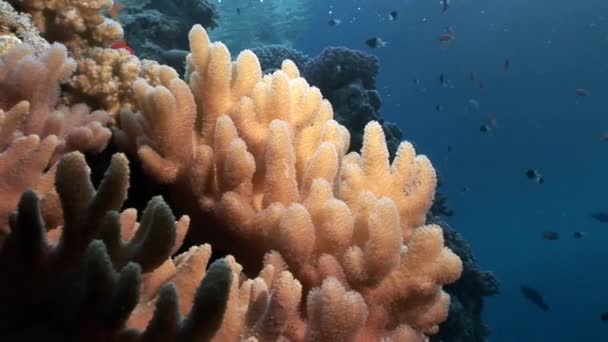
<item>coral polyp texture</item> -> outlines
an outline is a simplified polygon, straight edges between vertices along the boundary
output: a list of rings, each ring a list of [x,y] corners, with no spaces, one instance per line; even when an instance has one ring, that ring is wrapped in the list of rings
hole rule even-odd
[[[416,154],[412,144],[402,142],[391,165],[382,127],[374,121],[366,125],[361,152],[347,154],[350,136],[347,130],[333,119],[332,107],[317,88],[312,87],[301,77],[295,64],[287,59],[272,75],[263,75],[257,57],[250,51],[243,51],[234,62],[223,43],[212,43],[202,26],[195,26],[190,33],[191,52],[187,59],[186,81],[181,80],[173,69],[161,67],[158,72],[159,86],[152,86],[143,79],[135,82],[134,91],[141,112],[122,111],[117,119],[121,128],[115,135],[117,144],[126,151],[138,156],[147,172],[159,182],[168,184],[174,203],[187,212],[193,222],[190,234],[193,239],[204,239],[235,255],[245,266],[245,274],[261,269],[258,277],[233,286],[223,324],[216,337],[219,342],[247,338],[252,341],[273,341],[285,338],[294,341],[424,341],[428,335],[434,334],[448,313],[449,297],[441,287],[458,279],[462,269],[462,262],[444,243],[440,226],[425,224],[426,214],[432,204],[437,183],[435,171],[427,158]],[[198,222],[214,222],[204,226]]]

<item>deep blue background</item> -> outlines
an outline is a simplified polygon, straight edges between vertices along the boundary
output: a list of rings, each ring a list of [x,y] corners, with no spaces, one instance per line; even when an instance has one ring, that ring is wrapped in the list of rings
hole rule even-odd
[[[314,0],[313,19],[308,31],[302,33],[295,46],[313,56],[330,44],[372,51],[382,61],[378,87],[383,99],[382,113],[390,121],[396,122],[421,153],[429,155],[445,182],[443,189],[456,213],[449,221],[469,240],[481,267],[495,271],[502,283],[502,293],[489,301],[484,315],[493,332],[490,341],[608,341],[608,325],[600,322],[599,313],[608,310],[608,296],[605,291],[608,276],[606,271],[608,226],[594,222],[588,214],[597,209],[607,209],[608,142],[601,141],[600,136],[608,127],[607,95],[608,49],[608,2],[601,0],[452,0],[452,8],[441,15],[438,0],[365,0]],[[551,309],[544,313],[523,299],[518,288],[523,283],[540,289]],[[454,27],[456,39],[448,49],[441,49],[437,37],[446,26]],[[547,180],[541,185],[530,181],[522,174],[526,168],[537,168]],[[498,127],[487,135],[478,132],[488,115],[496,116]],[[364,40],[379,35],[389,46],[373,51],[365,46]],[[467,78],[471,70],[485,83],[482,92],[474,88]],[[559,241],[542,240],[541,233],[552,229],[562,234]],[[443,72],[453,85],[453,89],[439,88],[438,75]],[[482,105],[479,113],[467,110],[468,99],[476,99]],[[587,88],[591,95],[584,98],[575,96],[575,88]],[[572,238],[573,231],[585,231],[589,234],[579,241]],[[335,28],[327,25],[329,18],[339,18],[344,22]],[[393,22],[387,20],[388,12],[397,9],[400,17]],[[501,66],[508,56],[512,67],[506,73]],[[440,112],[434,110],[438,103],[446,108]],[[462,193],[462,187],[469,187],[470,191]],[[414,86],[414,78],[422,82]]]

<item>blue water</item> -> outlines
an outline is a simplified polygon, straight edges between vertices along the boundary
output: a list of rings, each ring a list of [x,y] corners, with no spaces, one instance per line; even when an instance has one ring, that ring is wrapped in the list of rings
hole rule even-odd
[[[456,214],[448,220],[469,241],[482,268],[493,270],[501,281],[501,293],[487,301],[484,318],[493,331],[488,341],[608,341],[608,324],[600,322],[599,313],[608,310],[608,296],[605,291],[608,227],[592,220],[588,213],[600,209],[608,209],[608,143],[599,139],[604,130],[608,130],[608,112],[606,108],[608,67],[608,2],[597,0],[574,1],[556,0],[452,0],[452,7],[443,15],[437,1],[409,0],[338,1],[316,0],[313,22],[294,47],[314,56],[327,45],[342,45],[371,52],[379,57],[381,65],[378,87],[383,99],[382,113],[387,120],[396,122],[421,153],[428,155],[445,181],[442,188]],[[521,284],[533,286],[541,291],[552,310],[544,313],[521,297]],[[454,27],[456,40],[446,49],[441,47],[437,38],[446,26]],[[535,168],[545,176],[545,184],[534,183],[523,176],[526,168]],[[365,46],[364,41],[377,35],[389,43],[387,47],[373,50]],[[478,128],[487,121],[488,114],[497,118],[497,128],[483,135]],[[473,86],[467,77],[472,70],[485,85],[481,91]],[[562,234],[559,241],[542,240],[544,230],[553,230]],[[442,72],[455,88],[441,88],[437,80]],[[470,98],[480,102],[480,112],[473,112],[466,108]],[[400,13],[397,21],[388,21],[387,15],[393,8]],[[576,88],[589,89],[590,97],[580,97],[575,95]],[[332,18],[342,19],[342,25],[331,27],[326,22]],[[574,230],[589,233],[582,239],[572,239]],[[502,68],[505,58],[510,58],[511,66],[507,72]],[[434,109],[438,103],[445,108],[440,113]]]

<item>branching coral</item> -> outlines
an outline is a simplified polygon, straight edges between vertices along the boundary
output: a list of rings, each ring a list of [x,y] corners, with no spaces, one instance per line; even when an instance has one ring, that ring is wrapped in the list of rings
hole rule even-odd
[[[271,333],[251,332],[242,323],[240,336],[253,336],[262,341],[273,340],[282,336],[295,340],[365,340],[385,338],[417,341],[437,331],[437,324],[446,318],[450,299],[440,288],[458,278],[462,267],[460,259],[444,246],[441,228],[425,224],[425,215],[432,203],[436,184],[435,172],[427,158],[416,154],[411,144],[402,142],[394,162],[390,165],[383,132],[377,122],[366,126],[362,153],[345,155],[349,142],[349,132],[332,119],[332,108],[317,89],[308,85],[292,62],[285,60],[281,70],[263,77],[256,55],[248,51],[242,52],[234,63],[223,43],[210,43],[204,28],[197,26],[190,33],[192,54],[188,57],[187,77],[189,86],[167,67],[159,71],[161,86],[153,87],[140,80],[133,87],[143,113],[123,112],[119,120],[124,130],[117,132],[118,143],[128,150],[136,151],[148,172],[161,182],[170,184],[186,209],[192,198],[199,206],[191,212],[196,217],[205,216],[221,223],[221,234],[230,238],[230,250],[249,261],[259,260],[261,253],[277,250],[266,254],[263,271],[271,270],[291,288],[302,283],[302,298],[290,289],[281,308],[289,308],[307,298],[309,309],[301,314],[292,310],[280,314]],[[220,231],[203,233],[214,239]],[[345,310],[353,315],[337,314]],[[323,325],[330,320],[336,325]]]
[[[17,212],[11,216],[11,233],[0,250],[0,272],[5,280],[0,283],[0,328],[3,338],[11,340],[96,341],[187,341],[206,340],[216,332],[222,321],[233,279],[232,269],[226,260],[217,261],[204,273],[208,258],[198,259],[187,254],[174,258],[178,266],[177,274],[184,278],[183,265],[193,267],[201,276],[192,283],[175,281],[171,284],[155,275],[158,268],[173,262],[169,257],[180,245],[188,225],[188,218],[184,217],[177,223],[167,205],[159,197],[151,201],[142,216],[141,223],[137,224],[132,210],[121,214],[117,212],[125,199],[128,182],[128,165],[124,155],[116,155],[98,189],[94,189],[88,177],[88,170],[81,153],[70,153],[58,163],[56,185],[63,209],[65,223],[60,233],[54,232],[47,234],[36,194],[26,191],[21,198]],[[151,309],[151,321],[140,329],[126,328],[130,316]],[[150,293],[150,287],[159,289],[156,307],[149,307],[142,303],[140,294]],[[186,319],[182,319],[177,309],[187,305]],[[201,260],[193,266],[191,259]]]
[[[104,149],[112,133],[106,126],[112,119],[103,111],[90,111],[89,107],[83,104],[68,106],[60,104],[60,83],[69,77],[74,67],[73,61],[68,58],[66,48],[55,43],[38,58],[33,56],[33,50],[27,45],[16,46],[0,58],[0,191],[2,198],[0,209],[0,244],[8,228],[6,218],[15,207],[22,191],[29,187],[35,189],[40,197],[52,192],[54,170],[51,166],[64,153],[75,150],[94,152],[99,152]],[[50,198],[42,201],[45,212],[45,218],[50,221],[49,215],[60,216],[60,213],[50,213],[48,209],[53,202]]]

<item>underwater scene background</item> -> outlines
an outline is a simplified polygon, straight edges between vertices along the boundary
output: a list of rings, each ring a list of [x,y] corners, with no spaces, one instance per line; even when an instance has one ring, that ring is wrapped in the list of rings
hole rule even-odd
[[[407,140],[412,141],[422,153],[429,155],[444,182],[440,189],[447,196],[454,215],[446,220],[470,242],[479,263],[496,274],[500,282],[500,293],[486,300],[484,319],[491,329],[490,341],[608,341],[607,325],[599,318],[607,305],[605,264],[608,227],[591,217],[592,212],[606,210],[607,164],[604,159],[607,142],[602,137],[607,127],[605,84],[608,68],[608,4],[602,1],[497,1],[453,0],[449,10],[442,14],[436,1],[314,1],[314,22],[294,46],[312,53],[328,45],[341,45],[370,51],[363,43],[369,37],[380,36],[388,45],[370,52],[379,57],[381,66],[378,83],[383,105],[381,111],[385,118],[398,124]],[[520,285],[532,286],[541,291],[550,308],[546,313],[525,301]],[[447,25],[454,28],[456,38],[448,48],[441,47],[437,37]],[[539,170],[545,178],[544,184],[531,181],[524,174],[528,168]],[[496,128],[486,133],[479,130],[490,114],[496,118]],[[557,231],[561,237],[556,242],[543,239],[544,231]],[[472,71],[483,81],[483,90],[476,87],[468,78]],[[343,25],[329,27],[323,22],[333,17],[342,18]],[[439,77],[442,72],[454,87],[441,87]],[[577,88],[588,88],[591,96],[579,97],[574,93]],[[386,17],[392,9],[400,11],[398,20],[390,21]],[[468,102],[471,98],[479,101],[479,110],[470,110]],[[581,240],[572,236],[577,230],[588,233]],[[512,66],[506,71],[502,63],[509,58]]]
[[[608,233],[607,150],[608,2],[599,0],[115,0],[0,0],[0,280],[0,307],[0,340],[5,341],[393,341],[416,342],[608,341],[608,306],[606,265]]]

